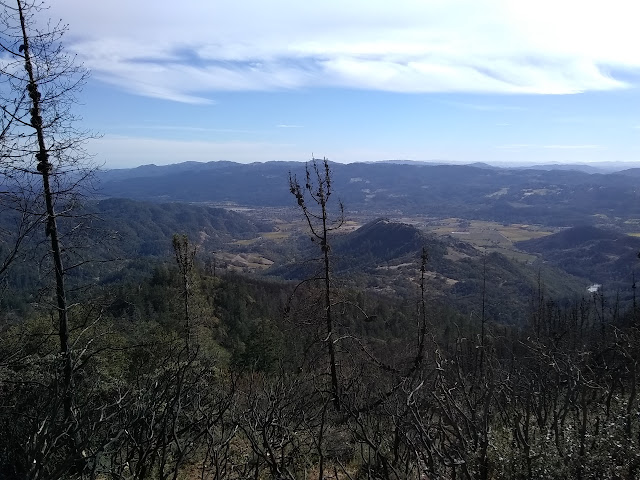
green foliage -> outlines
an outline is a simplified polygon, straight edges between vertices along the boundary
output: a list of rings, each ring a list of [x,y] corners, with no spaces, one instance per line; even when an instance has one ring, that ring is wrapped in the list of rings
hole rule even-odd
[[[270,373],[274,372],[283,358],[283,342],[282,334],[275,325],[266,321],[258,321],[252,324],[245,341],[244,351],[238,354],[237,365],[242,368]]]

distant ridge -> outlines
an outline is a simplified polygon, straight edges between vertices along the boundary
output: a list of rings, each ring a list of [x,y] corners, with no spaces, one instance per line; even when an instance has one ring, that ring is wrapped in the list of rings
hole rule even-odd
[[[392,160],[388,160],[365,162],[368,163],[393,164],[396,165],[436,165],[446,164],[450,163],[445,161],[439,160],[431,160],[427,161],[403,159],[396,159]]]
[[[484,162],[477,162],[473,163],[467,165],[469,166],[478,168],[489,169],[494,169],[499,168],[501,167],[497,167]]]
[[[556,170],[571,171],[578,171],[592,174],[599,173],[606,173],[609,171],[603,168],[602,168],[584,164],[535,164],[537,165],[523,166],[515,166],[510,168],[525,170],[539,170],[552,171]]]
[[[632,168],[630,169],[623,170],[617,173],[624,175],[636,177],[640,177],[640,168]]]
[[[349,164],[331,163],[334,191],[349,211],[367,214],[371,218],[400,213],[409,215],[418,214],[498,221],[508,223],[529,223],[559,226],[596,223],[600,217],[621,218],[640,215],[637,170],[612,174],[591,174],[579,171],[494,168],[484,163],[467,165],[417,163],[353,163]],[[166,166],[147,165],[134,169],[99,172],[100,187],[97,193],[100,198],[119,197],[158,202],[191,202],[252,207],[293,207],[288,185],[289,174],[304,176],[305,162],[272,162],[245,164],[222,161],[205,163],[189,162]]]

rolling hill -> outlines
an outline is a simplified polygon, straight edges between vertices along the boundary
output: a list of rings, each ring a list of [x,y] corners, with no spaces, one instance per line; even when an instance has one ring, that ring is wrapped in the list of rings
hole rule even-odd
[[[516,243],[517,247],[528,252],[538,254],[546,261],[572,274],[586,278],[594,283],[601,284],[611,288],[625,288],[631,285],[633,272],[639,269],[639,261],[637,256],[640,249],[640,238],[634,237],[615,231],[597,228],[592,226],[579,226],[564,230],[555,234],[540,238]]]
[[[429,254],[426,274],[428,296],[463,311],[480,312],[483,284],[486,275],[486,309],[489,317],[501,322],[518,323],[526,321],[530,310],[530,302],[537,288],[539,275],[545,285],[545,290],[551,298],[572,299],[585,295],[589,280],[577,278],[549,265],[532,265],[515,262],[500,254],[494,253],[485,255],[471,245],[455,240],[445,241],[424,233],[413,226],[384,219],[377,219],[350,233],[334,236],[332,247],[334,276],[345,286],[357,286],[382,293],[397,294],[408,299],[415,299],[417,294],[421,251],[424,246]],[[319,251],[310,241],[308,246],[296,256],[296,260],[273,266],[267,274],[290,280],[302,280],[313,277],[320,270]]]

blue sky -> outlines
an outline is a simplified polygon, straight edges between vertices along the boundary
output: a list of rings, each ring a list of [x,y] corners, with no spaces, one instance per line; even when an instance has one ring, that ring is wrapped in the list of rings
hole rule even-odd
[[[137,0],[98,2],[55,0],[47,14],[70,24],[65,44],[93,73],[79,99],[84,126],[103,135],[86,146],[99,162],[110,168],[195,161],[228,160],[242,162],[309,159],[312,154],[340,162],[404,159],[456,162],[522,163],[634,161],[640,160],[640,32],[635,21],[640,17],[640,5],[636,1],[400,0],[297,2],[289,0],[184,0],[180,2]]]

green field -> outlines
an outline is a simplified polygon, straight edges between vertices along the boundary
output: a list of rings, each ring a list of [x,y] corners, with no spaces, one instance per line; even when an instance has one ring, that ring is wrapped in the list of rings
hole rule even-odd
[[[531,261],[537,257],[518,250],[513,244],[517,242],[542,237],[555,232],[541,226],[522,224],[513,224],[507,225],[495,222],[481,221],[468,221],[455,218],[448,218],[430,222],[426,227],[426,230],[439,236],[448,236],[473,245],[480,249],[491,252],[497,252],[514,259],[521,261]]]

